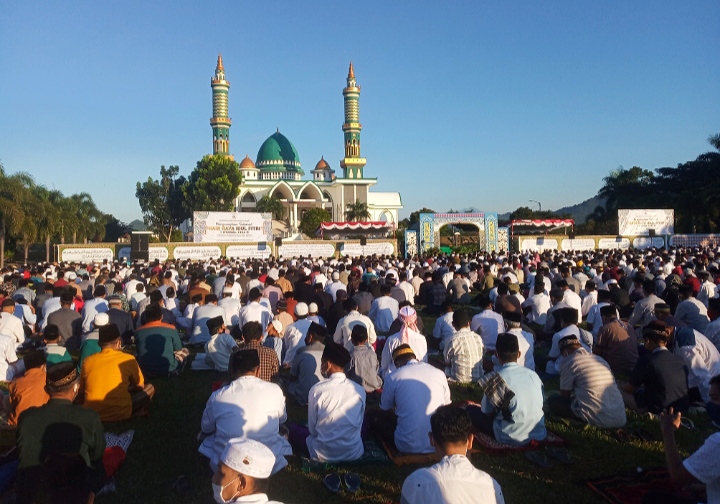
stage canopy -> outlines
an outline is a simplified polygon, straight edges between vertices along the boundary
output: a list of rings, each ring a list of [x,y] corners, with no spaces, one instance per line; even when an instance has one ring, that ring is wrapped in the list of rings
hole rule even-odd
[[[394,229],[394,225],[392,222],[376,221],[370,221],[366,222],[322,222],[315,235],[323,237],[327,234],[335,236],[356,234],[367,235],[379,235],[383,236]]]

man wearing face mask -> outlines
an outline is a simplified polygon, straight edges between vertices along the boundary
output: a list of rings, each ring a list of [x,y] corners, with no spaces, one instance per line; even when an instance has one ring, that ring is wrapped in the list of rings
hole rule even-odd
[[[79,376],[76,365],[72,362],[63,362],[48,369],[45,388],[51,399],[44,405],[24,411],[18,418],[17,442],[19,454],[19,464],[17,480],[17,500],[19,504],[33,502],[38,485],[41,466],[45,459],[53,455],[78,453],[88,466],[88,477],[93,483],[93,487],[97,492],[104,483],[104,471],[102,463],[102,457],[105,447],[104,430],[99,415],[95,411],[72,404],[79,391]]]
[[[218,468],[212,479],[213,494],[216,502],[222,504],[237,502],[252,503],[283,504],[277,501],[268,501],[267,492],[269,485],[268,480],[275,462],[275,458],[271,450],[263,444],[256,441],[244,438],[234,438],[229,440],[221,455]]]

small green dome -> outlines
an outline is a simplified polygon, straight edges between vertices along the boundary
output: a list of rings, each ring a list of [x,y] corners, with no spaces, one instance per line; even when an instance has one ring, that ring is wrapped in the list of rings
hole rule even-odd
[[[287,172],[292,172],[304,174],[297,152],[294,146],[284,135],[278,131],[265,140],[258,152],[255,165],[259,169],[264,172],[270,171]]]

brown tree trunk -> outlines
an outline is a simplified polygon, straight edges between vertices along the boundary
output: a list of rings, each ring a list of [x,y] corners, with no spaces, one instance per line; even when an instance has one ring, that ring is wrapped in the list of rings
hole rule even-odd
[[[45,243],[46,251],[46,262],[50,262],[50,254],[51,238],[49,234],[46,237]]]

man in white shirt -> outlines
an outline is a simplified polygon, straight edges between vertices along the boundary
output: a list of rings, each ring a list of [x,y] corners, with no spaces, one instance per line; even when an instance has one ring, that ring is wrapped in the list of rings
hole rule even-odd
[[[399,312],[398,316],[402,324],[400,331],[387,339],[382,352],[380,374],[384,378],[396,369],[392,355],[395,349],[402,344],[409,344],[418,360],[427,362],[427,341],[424,335],[418,332],[417,323],[417,313],[411,306],[405,306]]]
[[[208,330],[211,335],[210,339],[205,346],[205,362],[209,365],[220,371],[227,371],[232,353],[238,349],[238,345],[232,336],[226,332],[226,325],[222,317],[217,316],[207,321]]]
[[[683,461],[680,454],[675,440],[674,431],[681,427],[681,413],[669,408],[669,410],[660,414],[660,422],[668,470],[672,481],[680,486],[684,486],[699,482],[705,484],[708,504],[720,502],[720,464],[716,461],[720,450],[720,433],[711,434],[699,449]],[[716,396],[720,395],[720,379],[713,384]],[[658,498],[665,496],[661,494]]]
[[[0,334],[6,335],[12,337],[15,341],[15,346],[22,344],[26,338],[22,320],[14,315],[16,302],[11,298],[7,298],[2,301],[2,306],[0,314]]]
[[[556,316],[559,316],[561,320],[561,330],[554,334],[552,340],[551,348],[548,354],[548,361],[546,365],[546,373],[550,375],[559,375],[565,358],[561,354],[558,341],[567,336],[573,335],[577,337],[580,343],[588,352],[592,352],[592,347],[593,341],[592,334],[578,327],[577,311],[573,308],[565,307],[556,311]]]
[[[681,285],[679,291],[682,301],[678,304],[674,314],[676,318],[680,320],[692,328],[702,333],[704,333],[709,322],[709,318],[707,314],[707,308],[693,296],[692,286],[688,285]]]
[[[507,328],[507,332],[516,336],[518,340],[518,344],[520,352],[520,356],[517,361],[518,364],[534,371],[535,371],[534,350],[534,338],[533,334],[522,329],[521,320],[521,315],[516,312],[509,312],[505,314],[505,321]]]
[[[482,311],[472,318],[471,326],[471,330],[481,336],[486,351],[494,351],[498,334],[504,332],[504,321],[501,315],[492,310],[492,302],[488,296],[482,295],[479,300]]]
[[[414,297],[416,295],[414,286],[407,280],[408,275],[406,271],[400,271],[399,274],[399,282],[398,287],[402,290],[405,295],[405,299],[409,302],[412,307],[415,304]]]
[[[710,276],[709,272],[706,270],[702,270],[697,272],[697,276],[701,284],[700,289],[697,296],[697,300],[701,302],[707,309],[709,306],[709,299],[716,297],[717,293],[717,287],[714,283],[709,280]]]
[[[440,350],[444,350],[446,345],[450,340],[455,332],[455,328],[453,326],[453,320],[454,314],[451,300],[446,300],[440,307],[442,315],[437,318],[433,331],[433,336],[438,342]]]
[[[578,314],[578,321],[582,320],[582,301],[579,295],[570,289],[567,280],[564,278],[557,282],[557,287],[561,289],[563,296],[562,301],[571,307],[577,310]]]
[[[379,335],[383,335],[387,336],[391,325],[398,315],[399,307],[398,301],[391,296],[392,287],[387,284],[382,284],[380,290],[381,296],[375,299],[372,303],[370,311],[368,315],[373,322],[375,326],[376,331]]]
[[[632,326],[639,325],[641,330],[649,323],[655,319],[654,308],[655,310],[655,305],[663,303],[664,301],[655,295],[655,284],[653,280],[648,279],[644,280],[642,288],[644,297],[635,304],[632,314],[628,320],[628,323]]]
[[[434,366],[417,360],[410,345],[404,344],[396,348],[392,356],[396,371],[388,375],[384,384],[380,404],[381,409],[387,411],[394,409],[397,416],[397,424],[393,438],[396,448],[402,453],[433,453],[434,449],[428,436],[430,429],[430,416],[438,407],[451,403],[450,392],[445,374]],[[388,429],[377,426],[380,434],[389,440]]]
[[[290,444],[279,432],[279,425],[286,420],[285,398],[279,386],[259,379],[260,363],[258,352],[254,349],[235,351],[230,362],[230,371],[234,381],[210,395],[202,416],[200,437],[203,441],[198,451],[209,458],[211,468],[217,471],[219,460],[224,448],[230,439],[240,437],[252,439],[265,445],[275,454],[275,463],[271,473],[276,473],[288,464],[284,456],[292,454]]]
[[[105,298],[106,296],[106,287],[103,285],[97,285],[93,293],[94,297],[93,299],[86,302],[83,307],[82,312],[83,319],[82,332],[89,332],[91,329],[95,314],[106,312],[109,310],[108,304]]]
[[[405,481],[402,488],[401,504],[423,504],[427,503],[448,504],[504,504],[504,498],[499,484],[488,474],[474,467],[467,457],[467,450],[472,447],[474,437],[472,433],[473,427],[467,412],[456,405],[439,406],[430,419],[431,429],[430,440],[436,454],[442,458],[438,463],[428,468],[417,469]]]
[[[269,308],[260,304],[260,299],[262,298],[262,294],[259,288],[251,288],[248,294],[248,304],[240,309],[239,316],[239,327],[243,327],[247,323],[253,321],[260,323],[264,332],[274,316]]]
[[[223,288],[222,293],[222,299],[218,300],[218,304],[225,312],[224,320],[227,327],[243,327],[239,325],[240,319],[241,303],[239,299],[235,299],[232,297],[233,293],[232,288],[228,286]]]
[[[344,347],[330,341],[324,348],[321,360],[321,370],[328,378],[316,384],[310,389],[308,397],[308,423],[309,435],[306,440],[307,448],[312,460],[323,462],[353,461],[359,459],[364,453],[361,431],[364,417],[366,394],[362,386],[347,378],[343,371],[350,361],[350,354]]]
[[[349,313],[338,322],[333,338],[334,342],[346,346],[344,347],[349,350],[354,346],[351,340],[352,328],[359,324],[366,327],[368,335],[368,343],[373,346],[377,339],[377,337],[374,326],[370,318],[360,313],[357,302],[353,298],[346,300]]]
[[[528,323],[532,323],[544,326],[547,316],[547,312],[551,306],[549,297],[545,290],[543,282],[539,282],[535,286],[533,293],[521,305]]]
[[[205,304],[194,309],[192,317],[192,332],[188,343],[192,345],[199,344],[205,344],[210,340],[211,336],[207,324],[209,320],[218,316],[224,317],[225,313],[223,309],[217,305],[217,296],[208,293],[205,297]]]
[[[312,323],[307,317],[309,313],[309,307],[305,302],[299,302],[295,307],[295,313],[297,321],[286,327],[284,335],[285,355],[282,364],[285,367],[290,367],[298,350],[304,346],[308,330]]]
[[[338,271],[336,271],[331,274],[332,282],[327,283],[325,287],[325,292],[331,295],[334,303],[337,299],[337,290],[346,290],[346,286],[340,281],[340,276]]]

